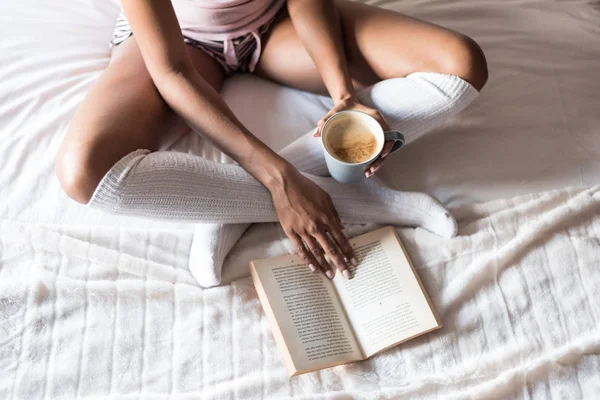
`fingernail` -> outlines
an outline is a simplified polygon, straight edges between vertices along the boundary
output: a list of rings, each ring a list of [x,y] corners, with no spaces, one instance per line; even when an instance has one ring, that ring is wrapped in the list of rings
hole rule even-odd
[[[310,270],[313,272],[317,271],[316,270],[316,267],[312,264],[310,264],[308,265]]]
[[[346,263],[350,262],[349,261],[347,257],[345,255],[343,258]]]
[[[326,276],[330,279],[333,279],[334,278],[334,274],[333,271],[329,270],[326,272]]]
[[[358,262],[356,258],[354,257],[352,257],[350,261],[351,261],[352,265],[356,267],[358,264]]]
[[[344,270],[342,271],[342,275],[343,275],[345,279],[349,280],[351,278],[350,273],[348,270]]]

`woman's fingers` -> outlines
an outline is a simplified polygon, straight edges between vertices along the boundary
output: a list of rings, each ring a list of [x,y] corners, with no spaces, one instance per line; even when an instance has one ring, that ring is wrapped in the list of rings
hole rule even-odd
[[[327,113],[326,116],[321,119],[317,124],[317,130],[313,136],[316,137],[322,136],[321,135],[321,130],[326,121],[333,115],[338,111],[334,108]]]
[[[354,250],[350,244],[349,240],[347,238],[341,231],[337,230],[333,230],[329,232],[333,238],[340,249],[341,249],[346,265],[349,263],[356,267],[357,261]]]
[[[302,240],[299,236],[294,234],[295,235],[288,235],[295,249],[296,253],[309,268],[314,273],[317,269],[314,258],[313,259],[312,253],[307,250]]]
[[[317,129],[314,135],[312,136],[317,137],[321,136],[321,130],[326,121],[332,116],[338,112],[339,112],[345,109],[345,104],[341,103],[340,103],[330,110],[317,124]]]
[[[340,217],[332,201],[330,199],[330,212],[333,219],[329,225],[328,231],[335,241],[342,252],[342,255],[347,265],[350,261],[354,265],[351,259],[355,259],[354,249],[351,246],[346,236],[343,232],[344,227]]]
[[[394,141],[386,141],[383,149],[380,155],[369,167],[365,172],[365,176],[368,178],[377,172],[383,164],[385,162],[386,158],[390,153],[394,145]]]
[[[385,160],[386,159],[383,159],[379,158],[369,166],[369,167],[365,172],[366,177],[369,178],[375,174],[379,169],[382,165]]]
[[[333,240],[332,241],[326,233],[320,233],[315,236],[321,247],[329,257],[336,266],[338,270],[342,273],[345,278],[349,278],[349,272],[347,269],[347,265],[341,252]],[[327,273],[327,275],[331,280],[335,275],[335,269],[331,268]],[[331,271],[331,274],[328,272]]]
[[[377,120],[381,126],[384,131],[389,131],[390,127],[382,115],[378,110],[373,109],[363,106],[365,108],[364,112],[365,112]]]
[[[317,263],[317,267],[321,269],[323,273],[327,275],[328,271],[332,271],[332,268],[324,256],[324,251],[316,240],[311,236],[307,234],[304,239],[309,250]],[[331,274],[331,272],[328,273]]]
[[[315,137],[321,136],[321,130],[326,121],[332,116],[336,113],[345,110],[354,110],[363,112],[371,116],[376,119],[385,131],[391,130],[388,124],[382,114],[377,110],[371,108],[359,103],[355,98],[348,98],[348,99],[341,101],[330,110],[325,117],[324,117],[318,122],[316,132],[312,135]]]
[[[320,120],[317,125],[317,128],[314,134],[313,133],[313,137],[320,137],[321,135],[321,129],[324,123],[323,120]]]
[[[385,143],[381,153],[379,157],[381,159],[383,159],[389,155],[391,151],[394,146],[395,142],[394,140],[389,140],[385,142]]]

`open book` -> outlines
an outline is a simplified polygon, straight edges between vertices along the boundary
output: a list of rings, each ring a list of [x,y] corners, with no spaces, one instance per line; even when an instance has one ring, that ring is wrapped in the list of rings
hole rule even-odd
[[[276,342],[282,353],[287,367],[291,376],[366,359],[377,353],[428,332],[440,328],[441,324],[394,228],[386,227],[350,239],[359,263],[357,267],[351,267],[352,280],[345,280],[338,272],[333,280],[329,280],[324,274],[310,271],[297,255],[292,255],[254,261],[250,262],[250,271],[261,302],[270,322]]]

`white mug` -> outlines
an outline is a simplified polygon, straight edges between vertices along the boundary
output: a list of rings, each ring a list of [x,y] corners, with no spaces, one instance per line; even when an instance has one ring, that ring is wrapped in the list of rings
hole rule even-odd
[[[321,141],[324,151],[328,169],[332,177],[337,181],[343,183],[349,183],[358,181],[365,177],[365,172],[368,168],[380,155],[387,140],[394,140],[395,142],[390,154],[396,152],[404,145],[405,141],[403,134],[398,131],[391,131],[385,132],[377,120],[369,115],[363,112],[352,110],[347,110],[336,113],[326,121],[321,130]],[[376,150],[368,160],[358,163],[350,163],[339,160],[331,153],[327,145],[327,137],[335,125],[349,118],[359,118],[358,122],[369,130],[375,137],[377,141]]]

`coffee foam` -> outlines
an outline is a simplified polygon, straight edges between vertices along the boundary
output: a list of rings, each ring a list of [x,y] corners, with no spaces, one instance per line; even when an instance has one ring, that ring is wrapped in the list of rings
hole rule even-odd
[[[371,131],[368,125],[360,118],[353,117],[350,113],[347,115],[341,115],[331,122],[333,125],[329,126],[325,140],[325,145],[329,153],[342,162],[351,163],[360,163],[368,160],[374,156],[378,148],[378,142],[377,138]]]

